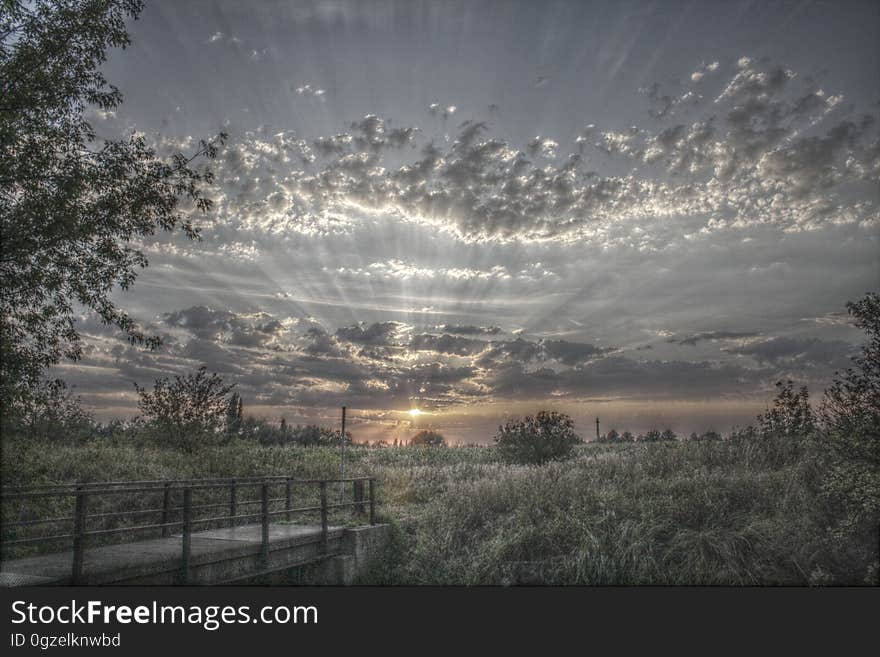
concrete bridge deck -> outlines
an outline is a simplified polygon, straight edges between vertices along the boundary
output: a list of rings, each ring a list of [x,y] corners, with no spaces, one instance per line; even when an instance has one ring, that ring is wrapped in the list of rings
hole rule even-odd
[[[322,525],[302,525],[271,523],[269,527],[269,559],[267,564],[261,554],[262,524],[251,524],[191,533],[191,548],[189,584],[221,584],[247,580],[258,575],[285,570],[305,565],[330,562],[330,576],[324,578],[330,583],[349,583],[356,571],[363,569],[368,558],[375,557],[376,547],[386,541],[388,525],[377,525],[352,528],[328,527],[326,551],[322,548]],[[136,584],[141,585],[181,583],[181,561],[182,535],[89,548],[83,552],[83,584],[90,585]],[[72,551],[68,551],[6,561],[0,563],[0,586],[67,585],[71,583]]]

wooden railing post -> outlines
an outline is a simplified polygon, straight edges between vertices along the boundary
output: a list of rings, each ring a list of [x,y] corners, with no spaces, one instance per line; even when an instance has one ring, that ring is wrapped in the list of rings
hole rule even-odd
[[[269,484],[265,482],[261,486],[261,512],[262,528],[261,557],[262,563],[264,568],[268,568],[269,560]]]
[[[73,540],[72,584],[77,585],[83,583],[83,563],[87,508],[86,502],[87,498],[81,486],[78,485],[75,500],[75,506]]]
[[[370,519],[370,524],[373,525],[375,524],[375,508],[376,504],[375,493],[375,481],[372,477],[369,480],[369,497]]]
[[[291,478],[287,478],[286,481],[286,518],[289,523],[292,519],[292,515],[291,511],[293,507],[292,486]]]
[[[322,550],[325,554],[328,550],[328,517],[327,494],[327,482],[323,480],[320,483],[321,518],[322,533],[321,538]]]
[[[164,484],[163,499],[162,519],[161,521],[163,526],[161,532],[162,537],[167,537],[170,533],[168,525],[170,521],[171,486],[170,482]]]
[[[235,517],[237,514],[237,483],[236,479],[233,479],[230,486],[230,526],[234,526],[236,521],[235,522]]]
[[[192,488],[189,486],[183,490],[183,517],[182,554],[180,570],[180,580],[182,584],[188,584],[190,580],[190,567],[191,545],[192,523]]]
[[[353,482],[354,511],[359,515],[363,515],[365,511],[364,498],[364,480],[360,479]]]

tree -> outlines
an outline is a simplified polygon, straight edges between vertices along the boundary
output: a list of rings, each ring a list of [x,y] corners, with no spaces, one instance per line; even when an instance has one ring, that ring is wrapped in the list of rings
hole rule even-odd
[[[657,442],[663,439],[660,431],[656,429],[651,429],[645,434],[640,434],[637,439],[637,441],[642,442]]]
[[[796,392],[792,381],[776,382],[777,393],[773,403],[773,407],[758,416],[758,433],[764,437],[782,437],[798,440],[803,439],[811,435],[815,428],[815,418],[809,400],[808,389],[804,385]]]
[[[612,427],[605,435],[600,437],[598,441],[603,442],[612,443],[621,441],[621,437],[619,433]]]
[[[191,240],[199,237],[180,201],[185,201],[190,210],[209,211],[212,202],[202,196],[201,185],[212,180],[210,171],[198,172],[191,166],[197,157],[213,158],[225,134],[210,142],[203,141],[191,156],[176,154],[168,160],[160,159],[145,137],[134,133],[117,141],[100,141],[85,116],[88,108],[110,113],[122,102],[122,94],[99,72],[109,49],[129,45],[125,21],[139,16],[142,0],[4,0],[0,14],[0,228],[4,242],[0,265],[0,350],[0,400],[6,408],[19,402],[38,386],[44,370],[64,358],[79,359],[83,352],[75,321],[79,306],[97,314],[104,323],[120,328],[132,343],[155,348],[160,341],[143,333],[134,319],[116,306],[110,295],[114,288],[128,289],[148,262],[137,244],[157,232],[179,229]]]
[[[836,372],[833,384],[826,390],[820,410],[822,422],[828,430],[841,439],[834,442],[834,449],[847,458],[865,459],[880,463],[880,294],[870,293],[859,301],[847,303],[847,308],[855,321],[855,325],[866,332],[867,340],[863,346],[860,354],[852,358],[853,366],[842,372]]]
[[[411,440],[411,445],[418,446],[446,446],[445,438],[438,432],[431,430],[422,430],[416,434]]]
[[[226,396],[235,385],[225,385],[219,375],[208,372],[203,365],[196,373],[183,376],[175,376],[173,380],[166,378],[156,380],[151,393],[134,384],[140,398],[138,404],[143,420],[153,432],[157,442],[192,453],[199,445],[217,443],[226,431],[225,423],[229,400]]]
[[[581,442],[581,438],[574,432],[572,419],[567,415],[553,411],[540,411],[535,417],[527,416],[520,420],[512,420],[500,427],[494,441],[502,458],[510,462],[529,464],[543,464],[550,461],[568,458],[573,452],[575,446]]]
[[[229,434],[236,435],[240,433],[242,429],[243,415],[243,403],[241,397],[237,392],[233,392],[228,401],[226,411],[226,429]],[[283,430],[286,425],[282,425]]]
[[[2,424],[3,434],[21,436],[30,439],[41,439],[70,444],[84,443],[93,438],[96,427],[93,416],[82,408],[79,398],[74,397],[63,380],[58,379],[44,382],[21,403],[15,415],[2,415]]]
[[[826,391],[820,408],[821,428],[818,442],[823,461],[823,491],[839,512],[834,532],[839,536],[861,536],[866,539],[858,543],[871,547],[858,559],[869,572],[873,568],[873,575],[866,575],[866,581],[876,584],[880,573],[880,564],[877,560],[878,539],[877,528],[880,523],[880,294],[870,293],[857,302],[847,304],[848,313],[855,319],[855,325],[866,332],[867,339],[859,354],[852,359],[854,366],[836,374],[833,383]]]

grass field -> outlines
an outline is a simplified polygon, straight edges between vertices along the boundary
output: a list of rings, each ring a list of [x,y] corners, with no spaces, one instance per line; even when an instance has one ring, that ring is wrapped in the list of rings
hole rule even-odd
[[[571,460],[539,466],[514,466],[499,462],[494,448],[348,448],[346,474],[378,477],[382,517],[395,524],[395,541],[386,561],[366,581],[385,584],[492,584],[535,583],[558,584],[869,584],[876,578],[876,542],[836,539],[827,530],[830,512],[818,491],[817,467],[807,448],[791,441],[722,441],[608,445],[584,444]],[[4,485],[87,481],[284,474],[301,478],[338,477],[339,451],[328,447],[262,447],[240,443],[187,455],[171,450],[90,445],[77,447],[23,443],[6,445],[1,456]]]

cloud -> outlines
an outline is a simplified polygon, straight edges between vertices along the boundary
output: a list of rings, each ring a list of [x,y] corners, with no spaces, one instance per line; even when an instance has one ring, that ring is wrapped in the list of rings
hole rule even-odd
[[[488,346],[487,342],[460,336],[443,333],[442,335],[424,334],[415,335],[410,343],[409,348],[416,351],[429,351],[441,354],[452,354],[460,356],[476,355],[486,350]]]
[[[337,340],[326,332],[323,328],[317,327],[313,327],[307,330],[308,345],[305,348],[306,353],[315,356],[331,356],[338,357],[343,355]]]
[[[444,279],[450,282],[461,282],[497,280],[505,280],[517,278],[534,280],[541,276],[553,275],[545,270],[536,271],[534,267],[527,268],[514,275],[504,265],[496,265],[488,269],[478,269],[467,267],[440,267],[422,266],[396,258],[390,260],[371,263],[363,267],[340,267],[335,269],[325,268],[342,276],[350,278],[412,280],[423,280]]]
[[[440,327],[440,330],[446,333],[449,333],[465,335],[496,335],[502,332],[501,328],[497,326],[487,326],[489,327],[470,325],[455,325],[445,324]]]
[[[675,337],[668,339],[668,343],[676,343],[680,345],[685,345],[694,346],[701,341],[714,341],[733,340],[756,337],[760,334],[753,332],[719,331],[712,331],[694,334],[683,338],[679,337]]]
[[[302,96],[321,99],[325,96],[326,90],[310,84],[303,84],[290,88],[297,94]]]
[[[557,154],[557,150],[559,146],[558,142],[548,138],[543,138],[539,135],[529,142],[527,146],[528,153],[533,157],[539,155],[544,158],[549,159],[554,159]]]
[[[769,387],[776,378],[800,372],[810,381],[844,365],[854,346],[841,341],[785,337],[762,339],[752,333],[715,331],[694,334],[675,341],[686,344],[703,340],[724,342],[715,359],[698,362],[638,358],[621,354],[620,349],[567,339],[496,338],[506,332],[498,326],[440,325],[437,333],[397,321],[362,322],[329,330],[311,317],[280,317],[265,312],[241,313],[204,306],[193,306],[165,314],[160,322],[168,337],[164,351],[152,353],[132,349],[121,337],[97,330],[86,334],[91,346],[88,357],[95,379],[91,391],[114,390],[109,381],[136,381],[143,385],[155,378],[186,372],[203,363],[236,385],[250,403],[302,407],[330,407],[341,404],[368,409],[406,408],[414,398],[427,408],[449,407],[477,402],[547,398],[573,400],[596,397],[622,399],[705,399],[749,393]]]
[[[611,350],[586,343],[571,342],[564,340],[547,340],[531,341],[520,337],[512,341],[493,341],[490,348],[483,353],[478,362],[485,366],[493,366],[501,363],[515,361],[523,363],[556,361],[567,366],[581,365]]]
[[[211,45],[217,44],[218,45],[241,45],[242,41],[239,37],[219,31],[214,31],[208,38],[205,43]],[[265,50],[263,50],[264,54]]]
[[[284,325],[266,313],[261,312],[247,315],[239,315],[226,310],[217,310],[204,306],[194,306],[189,308],[166,314],[163,319],[166,326],[181,328],[203,340],[245,347],[265,347],[276,342],[278,337],[285,331]]]
[[[350,342],[372,345],[387,345],[394,344],[399,335],[405,327],[403,323],[392,321],[378,322],[367,325],[357,325],[340,328],[336,331],[336,338]]]
[[[868,227],[879,224],[880,136],[874,115],[843,115],[839,96],[830,95],[781,66],[743,58],[725,81],[715,61],[699,70],[713,75],[720,88],[714,100],[698,101],[696,90],[669,96],[655,126],[603,130],[591,125],[570,146],[577,151],[559,159],[563,144],[540,135],[521,147],[493,135],[489,124],[471,120],[462,122],[448,142],[432,139],[411,126],[396,126],[374,114],[351,123],[348,131],[317,137],[308,143],[291,135],[283,147],[288,159],[268,161],[280,148],[255,135],[233,146],[220,164],[226,214],[257,229],[327,234],[351,229],[353,211],[373,213],[442,229],[463,241],[588,241],[607,247],[660,250],[700,234],[768,225],[785,232],[814,230],[825,225],[852,224]],[[594,169],[596,156],[628,162],[627,173],[599,173]],[[654,102],[664,97],[654,85],[647,94]],[[438,116],[442,108],[437,102],[428,109]],[[535,158],[552,163],[534,164]]]
[[[443,107],[437,102],[429,104],[428,111],[432,116],[440,116],[445,120],[455,113],[458,109],[456,105],[448,105]]]
[[[609,356],[589,363],[580,368],[558,371],[545,367],[528,370],[523,364],[514,362],[501,365],[486,376],[484,383],[494,396],[505,398],[528,399],[539,397],[572,398],[599,396],[610,398],[621,396],[633,399],[708,399],[760,385],[770,374],[765,370],[751,370],[737,365],[706,362],[695,363],[682,361],[636,360],[619,356]]]
[[[788,365],[805,368],[822,367],[834,368],[847,366],[849,357],[858,350],[852,344],[837,340],[823,340],[816,338],[795,338],[782,336],[726,349],[730,353],[750,356],[761,364]]]
[[[572,366],[588,362],[598,356],[607,352],[608,350],[589,344],[571,342],[563,340],[543,340],[541,344],[546,357],[557,360],[563,364]]]

